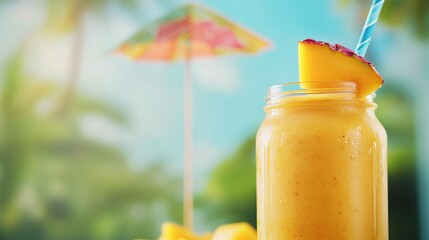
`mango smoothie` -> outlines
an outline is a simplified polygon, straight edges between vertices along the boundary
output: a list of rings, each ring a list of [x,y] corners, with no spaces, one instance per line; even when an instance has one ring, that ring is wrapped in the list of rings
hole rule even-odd
[[[286,91],[267,100],[266,117],[258,132],[256,149],[257,153],[258,240],[289,240],[296,239],[319,240],[325,239],[332,240],[342,239],[347,240],[388,240],[387,179],[387,137],[384,129],[376,117],[374,112],[376,105],[372,100],[372,96],[358,100],[355,93],[350,89],[341,88],[306,92]]]

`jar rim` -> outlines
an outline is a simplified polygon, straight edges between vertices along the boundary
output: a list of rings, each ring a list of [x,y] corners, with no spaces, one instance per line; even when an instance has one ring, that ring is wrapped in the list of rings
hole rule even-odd
[[[289,96],[316,94],[339,93],[349,93],[355,95],[357,90],[357,86],[355,82],[347,81],[311,81],[293,82],[289,82],[272,86],[269,88],[268,93],[265,100],[268,102],[269,101]]]

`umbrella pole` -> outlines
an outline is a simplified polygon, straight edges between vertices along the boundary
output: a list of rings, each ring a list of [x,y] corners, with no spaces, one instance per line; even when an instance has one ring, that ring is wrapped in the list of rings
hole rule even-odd
[[[193,229],[193,183],[192,179],[193,177],[192,162],[193,148],[192,125],[192,117],[193,93],[191,73],[191,61],[188,57],[185,59],[184,94],[184,190],[183,188],[184,199],[183,214],[184,226],[189,229]]]

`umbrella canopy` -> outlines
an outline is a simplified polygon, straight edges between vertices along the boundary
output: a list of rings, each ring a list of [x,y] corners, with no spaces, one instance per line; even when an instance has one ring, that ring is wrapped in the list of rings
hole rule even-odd
[[[199,5],[191,4],[187,4],[173,11],[164,17],[144,27],[138,32],[119,47],[118,51],[135,60],[148,60],[171,61],[188,58],[214,56],[235,53],[257,53],[269,46],[269,42],[221,16],[213,11]]]
[[[257,53],[265,49],[271,44],[267,41],[221,16],[213,11],[198,5],[192,4],[188,4],[173,11],[162,18],[144,27],[133,36],[118,47],[117,51],[135,60],[165,61],[168,62],[182,59],[185,60],[184,99],[184,218],[184,225],[192,230],[193,220],[192,159],[193,152],[192,129],[192,83],[190,67],[190,63],[193,58],[202,57],[215,56],[236,53]]]

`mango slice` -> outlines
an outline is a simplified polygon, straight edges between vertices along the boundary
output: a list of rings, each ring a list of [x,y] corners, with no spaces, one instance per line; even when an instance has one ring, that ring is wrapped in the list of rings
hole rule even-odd
[[[355,95],[359,98],[365,97],[379,88],[384,82],[382,78],[376,70],[373,64],[369,62],[349,49],[338,44],[332,45],[326,42],[316,41],[312,39],[308,39],[300,42],[298,48],[299,54],[299,66],[300,82],[313,82],[313,86],[305,85],[307,88],[318,87],[314,82],[321,81],[347,81],[356,83],[357,90]]]
[[[163,224],[161,238],[160,236],[159,240],[210,240],[211,238],[211,234],[197,235],[192,232],[184,227],[178,225],[173,223],[172,223],[167,222]]]
[[[246,223],[235,223],[233,224],[223,225],[217,228],[214,233],[213,236],[212,240],[257,240],[257,233],[256,231],[250,224]]]

